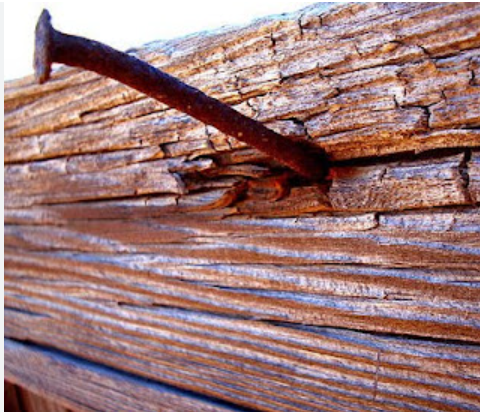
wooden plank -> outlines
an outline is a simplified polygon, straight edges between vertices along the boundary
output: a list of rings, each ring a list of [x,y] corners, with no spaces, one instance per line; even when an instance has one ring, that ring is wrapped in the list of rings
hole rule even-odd
[[[89,247],[70,243],[79,237],[50,226],[48,244],[35,226],[29,236],[23,235],[25,249],[48,247],[49,253],[9,251],[10,235],[6,239],[5,273],[6,335],[45,343],[112,366],[120,364],[127,371],[253,407],[267,410],[325,408],[320,399],[327,397],[339,408],[351,403],[366,408],[449,410],[459,410],[478,407],[476,362],[456,356],[468,354],[478,361],[478,345],[460,344],[459,340],[478,342],[478,293],[474,287],[478,279],[478,212],[466,212],[425,212],[347,217],[202,222],[194,217],[187,222],[166,217],[163,222],[131,223],[126,227],[118,221],[103,227],[100,221],[79,223],[76,229],[95,234]],[[365,361],[351,358],[367,335],[375,348],[382,342],[382,357],[400,359],[388,366],[382,394]],[[455,344],[379,336],[352,331],[348,333],[325,326],[458,340]],[[330,365],[332,333],[340,347],[356,342],[334,365]],[[405,366],[403,362],[426,362],[424,348],[429,348],[432,366]],[[292,389],[271,401],[279,381]],[[204,249],[189,248],[199,236],[206,241]],[[261,378],[263,392],[258,393],[253,382]],[[454,382],[451,376],[451,367],[460,373]],[[302,396],[305,401],[292,404],[290,399]],[[464,389],[445,393],[445,386]],[[416,395],[411,395],[409,386],[416,385]],[[172,233],[188,231],[181,239]],[[318,324],[318,328],[304,328],[304,324]],[[253,369],[238,369],[247,362]],[[310,234],[306,243],[302,241],[305,231]],[[255,250],[245,256],[240,250]],[[398,354],[398,344],[407,353]],[[439,367],[439,357],[448,363]],[[313,242],[318,250],[307,250]],[[457,355],[446,355],[454,347]],[[236,389],[230,388],[235,375]],[[370,363],[379,355],[371,353]],[[296,244],[294,255],[287,253]],[[360,394],[350,385],[359,385]],[[446,375],[438,376],[438,370],[444,370]],[[247,234],[251,246],[244,242]],[[165,232],[168,220],[170,233]]]
[[[115,305],[107,302],[94,304],[72,298],[46,297],[44,292],[33,293],[24,299],[30,311],[8,310],[7,334],[12,337],[32,339],[95,361],[152,379],[262,410],[336,410],[346,408],[377,410],[475,410],[479,405],[478,381],[480,377],[479,346],[431,340],[407,339],[397,336],[384,336],[343,330],[267,322],[252,318],[235,317],[173,307],[129,304]],[[12,374],[18,367],[15,358]],[[56,381],[61,376],[51,372]]]
[[[148,398],[139,397],[135,387],[187,411],[194,401],[215,408],[211,401],[156,386],[167,385],[255,410],[311,411],[470,411],[480,409],[479,181],[478,150],[480,144],[478,92],[480,44],[480,7],[474,3],[361,3],[311,8],[292,15],[262,20],[245,27],[151,44],[135,51],[137,55],[228,103],[285,135],[310,140],[328,151],[332,164],[328,178],[318,183],[302,180],[254,149],[117,83],[77,69],[60,68],[43,87],[24,79],[5,84],[5,336],[65,351],[79,358],[58,358],[56,353],[13,342],[9,371],[36,386],[50,364],[67,365],[80,389],[59,381],[65,368],[52,369],[42,390],[84,405],[106,404],[106,410],[153,409]],[[108,396],[126,372],[138,377],[119,384],[123,392],[117,401]],[[33,358],[42,359],[32,371],[18,367]],[[118,369],[112,375],[91,362]],[[108,374],[108,387],[89,383],[104,381]]]
[[[351,5],[325,12],[319,17],[314,9],[280,20],[267,20],[244,28],[206,37],[203,41],[187,39],[138,50],[139,54],[175,74],[179,74],[228,101],[234,88],[238,96],[233,101],[239,110],[266,123],[283,134],[313,139],[328,151],[333,161],[398,153],[414,153],[449,148],[468,148],[480,145],[475,74],[478,50],[480,9],[475,5],[422,5],[408,8],[374,5],[357,9]],[[185,205],[195,203],[198,210],[235,206],[235,212],[263,216],[289,216],[320,211],[397,210],[474,203],[478,169],[473,162],[464,167],[461,156],[455,159],[439,155],[424,162],[406,156],[400,163],[379,164],[372,158],[371,168],[341,167],[333,169],[331,188],[295,184],[272,173],[268,159],[257,154],[245,156],[239,153],[245,146],[186,116],[148,99],[111,81],[70,69],[60,70],[52,83],[41,88],[24,82],[6,87],[6,136],[5,153],[7,162],[30,162],[5,166],[6,204],[9,208],[24,208],[40,204],[65,203],[140,196],[145,193],[156,196],[177,195],[169,198],[183,214]],[[198,203],[198,193],[224,187],[221,203]],[[432,27],[454,32],[461,29],[467,40],[455,44],[449,36],[430,37]],[[359,13],[355,25],[346,25],[343,14]],[[185,156],[192,158],[202,156],[202,162],[186,162]],[[409,18],[423,23],[412,27]],[[468,192],[468,180],[473,184],[473,194]],[[454,43],[459,49],[446,54]],[[354,43],[348,33],[359,37]],[[258,173],[259,160],[265,168]],[[224,176],[237,178],[227,183]]]
[[[219,311],[232,315],[257,316],[271,320],[343,327],[381,332],[408,334],[439,338],[478,341],[478,315],[475,302],[480,298],[475,285],[478,268],[478,212],[474,209],[465,211],[384,215],[366,215],[256,221],[241,219],[202,222],[200,217],[168,216],[151,221],[82,221],[64,226],[5,226],[5,271],[6,301],[18,294],[51,293],[59,287],[55,295],[62,296],[83,287],[94,297],[99,285],[115,295],[118,288],[152,304],[181,305],[186,308]],[[73,289],[63,290],[63,280],[71,279]],[[153,294],[147,291],[150,283],[156,284]],[[140,289],[127,287],[133,282],[142,285]],[[428,280],[433,272],[435,280]],[[48,274],[48,282],[41,281]]]
[[[263,121],[294,118],[335,159],[346,159],[422,149],[439,143],[434,133],[451,133],[443,143],[449,146],[479,146],[478,129],[456,133],[465,126],[478,126],[478,90],[472,82],[479,53],[480,37],[480,7],[475,3],[451,4],[418,4],[414,6],[396,7],[387,4],[369,5],[363,11],[351,5],[338,6],[331,11],[313,9],[280,19],[267,19],[244,28],[227,30],[215,35],[154,44],[136,52],[139,56],[225,101],[236,104],[240,111],[256,114]],[[56,72],[51,83],[40,87],[27,82],[16,87],[14,82],[5,89],[5,161],[22,161],[66,155],[152,146],[184,140],[208,140],[206,129],[189,120],[181,121],[177,112],[144,98],[141,94],[94,75],[68,69]],[[179,141],[179,148],[171,150],[176,156],[186,152]],[[343,13],[354,17],[346,24]]]
[[[60,406],[54,407],[53,403],[42,399],[41,395],[48,396],[76,411],[138,411],[179,410],[224,411],[236,410],[224,405],[184,392],[179,391],[156,383],[94,364],[53,350],[6,339],[4,343],[5,353],[5,376],[10,381],[28,388],[35,393],[22,391],[25,412],[63,412],[68,410]]]

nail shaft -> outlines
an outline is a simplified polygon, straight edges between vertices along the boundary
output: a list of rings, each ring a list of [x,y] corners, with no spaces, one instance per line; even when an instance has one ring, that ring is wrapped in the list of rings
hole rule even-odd
[[[52,63],[61,63],[82,68],[96,72],[104,76],[112,78],[216,128],[222,132],[255,147],[266,154],[305,177],[312,179],[319,179],[325,176],[327,169],[327,159],[324,151],[308,142],[294,140],[285,137],[267,128],[259,122],[247,117],[225,104],[219,101],[144,62],[135,57],[119,51],[96,41],[59,32],[52,27],[48,11],[44,10],[37,22],[35,50],[35,70],[37,82],[42,83],[49,79]]]

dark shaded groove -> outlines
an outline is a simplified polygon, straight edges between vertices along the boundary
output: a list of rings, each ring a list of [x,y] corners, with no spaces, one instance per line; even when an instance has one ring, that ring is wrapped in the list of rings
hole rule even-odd
[[[415,342],[428,343],[462,346],[466,348],[473,346],[480,349],[480,343],[474,341],[454,339],[449,339],[421,336],[417,335],[394,333],[388,332],[366,331],[362,329],[357,329],[338,326],[333,327],[329,326],[322,326],[307,324],[302,324],[285,321],[276,321],[264,320],[263,322],[276,326],[305,331],[312,333],[318,333],[319,330],[342,330],[364,335],[377,337],[381,338],[402,340]]]
[[[15,384],[12,384],[17,400],[20,411],[21,412],[29,412],[25,404],[25,400],[23,395],[22,394],[22,388],[19,386]]]
[[[28,310],[10,307],[8,306],[4,306],[4,310],[7,312],[9,311],[18,313],[24,315],[26,315],[39,318],[50,318],[50,316],[43,314],[35,312]]]
[[[365,157],[352,159],[340,160],[331,162],[332,167],[368,166],[372,166],[386,164],[393,162],[406,161],[416,161],[438,159],[460,154],[480,147],[475,146],[473,147],[464,147],[438,148],[432,149],[416,154],[414,150],[408,150],[387,155]]]
[[[50,346],[38,344],[29,340],[23,340],[6,337],[5,340],[9,340],[15,343],[19,343],[34,351],[39,352],[46,356],[57,358],[61,358],[65,363],[74,363],[88,370],[92,370],[100,374],[116,375],[123,380],[129,381],[133,384],[141,386],[146,386],[159,392],[167,392],[179,396],[193,399],[202,402],[206,402],[226,408],[230,408],[234,411],[249,412],[254,412],[256,409],[249,408],[216,398],[173,386],[169,384],[138,376],[128,372],[87,360]],[[74,402],[77,403],[76,399]]]
[[[470,179],[469,170],[469,163],[471,159],[472,155],[472,150],[466,150],[464,156],[459,166],[459,171],[463,181],[463,185],[469,198],[470,202],[472,202],[471,196],[469,190]]]
[[[140,305],[132,303],[119,301],[117,304],[118,306],[133,309],[133,310],[138,309],[146,311],[158,308],[166,309],[172,311],[181,313],[206,315],[208,316],[231,320],[258,321],[267,323],[271,322],[269,320],[254,316],[250,316],[238,314],[229,314],[222,312],[213,311],[197,309],[194,310],[180,306],[161,304],[154,303],[150,305]]]

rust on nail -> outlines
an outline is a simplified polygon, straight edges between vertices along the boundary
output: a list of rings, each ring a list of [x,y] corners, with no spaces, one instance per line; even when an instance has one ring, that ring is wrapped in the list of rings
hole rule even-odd
[[[52,27],[50,13],[45,9],[39,18],[36,29],[34,66],[36,81],[41,84],[49,80],[52,63],[61,63],[86,69],[114,79],[218,129],[220,131],[236,138],[256,148],[304,177],[317,180],[325,177],[328,171],[328,159],[324,150],[304,140],[294,140],[283,136],[267,128],[259,122],[243,115],[229,106],[193,87],[133,56],[119,51],[99,42],[84,38],[59,32]]]

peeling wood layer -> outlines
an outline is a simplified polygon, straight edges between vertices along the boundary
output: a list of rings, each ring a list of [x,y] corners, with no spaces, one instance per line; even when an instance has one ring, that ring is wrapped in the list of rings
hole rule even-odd
[[[336,167],[331,170],[332,179],[330,186],[306,184],[292,187],[292,177],[284,173],[272,174],[267,167],[252,165],[233,165],[218,167],[215,162],[206,159],[199,161],[185,161],[181,159],[155,159],[164,155],[157,150],[118,151],[114,154],[82,156],[81,161],[76,158],[59,159],[16,165],[5,165],[5,207],[11,209],[46,204],[56,204],[151,195],[175,194],[178,201],[177,212],[184,213],[186,204],[193,204],[189,211],[216,208],[235,205],[238,214],[274,216],[278,215],[293,216],[303,212],[332,211],[387,211],[453,205],[466,205],[474,203],[477,168],[475,162],[465,163],[465,154],[433,159],[382,163],[370,166]],[[216,204],[215,186],[231,198],[223,204]],[[470,169],[474,171],[472,191],[469,187]]]

